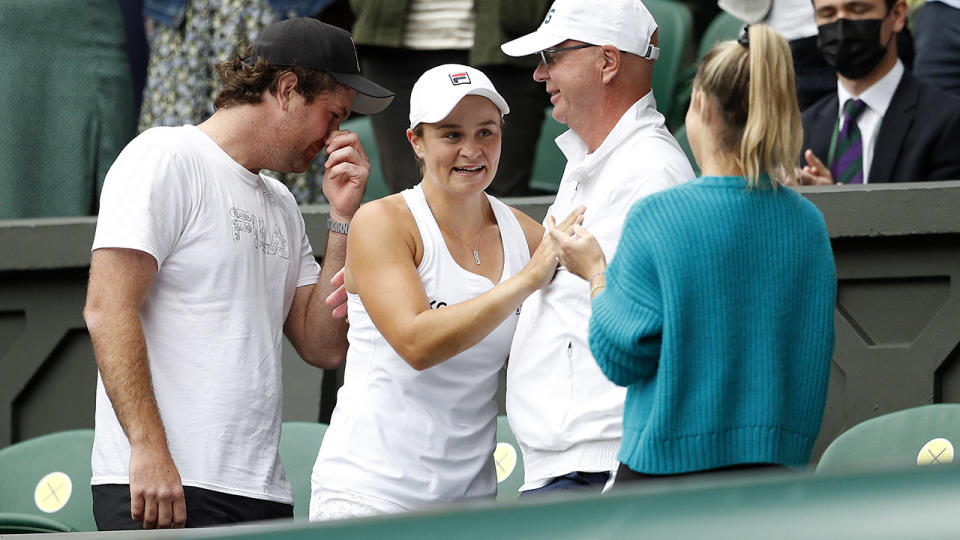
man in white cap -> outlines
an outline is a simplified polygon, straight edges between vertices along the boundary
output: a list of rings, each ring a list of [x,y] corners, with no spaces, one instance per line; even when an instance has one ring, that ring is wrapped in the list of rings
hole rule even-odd
[[[200,526],[292,516],[293,492],[279,459],[282,337],[285,333],[304,360],[323,368],[340,364],[346,351],[345,322],[334,319],[323,299],[333,289],[329,279],[343,266],[348,223],[361,202],[370,166],[356,135],[338,129],[352,109],[370,115],[390,104],[392,93],[362,77],[350,33],[313,19],[291,19],[266,27],[245,55],[217,66],[223,83],[212,117],[198,125],[147,129],[123,150],[106,176],[94,243],[85,316],[99,367],[92,467],[93,510],[99,529]],[[320,150],[328,151],[323,189],[332,207],[322,272],[314,258],[300,211],[287,188],[260,170],[303,171]]]
[[[610,259],[614,255],[627,211],[634,202],[650,194],[692,179],[695,175],[682,150],[666,128],[651,91],[653,61],[658,57],[657,24],[640,0],[556,0],[537,31],[502,45],[502,51],[511,56],[539,54],[541,60],[532,77],[544,83],[554,108],[553,117],[571,128],[555,140],[568,160],[556,198],[547,213],[558,221],[579,205],[585,205],[584,226],[593,232]],[[511,350],[507,376],[507,415],[522,450],[525,472],[523,495],[562,489],[600,489],[609,484],[617,467],[625,390],[608,381],[594,361],[586,339],[590,312],[589,285],[561,267],[553,282],[524,301]]]

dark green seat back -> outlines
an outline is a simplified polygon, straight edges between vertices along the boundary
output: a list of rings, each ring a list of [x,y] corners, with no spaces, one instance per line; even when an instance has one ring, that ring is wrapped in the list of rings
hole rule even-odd
[[[685,112],[688,106],[692,92],[692,83],[697,71],[699,62],[704,56],[716,43],[737,38],[743,22],[724,12],[720,12],[710,23],[700,40],[697,53],[697,62],[686,67],[680,77],[681,81],[676,91],[676,97],[672,117],[667,120],[672,129],[677,129],[683,125]]]
[[[566,163],[566,158],[557,146],[555,142],[556,137],[568,130],[567,126],[556,121],[552,115],[553,108],[549,107],[545,111],[537,146],[535,159],[531,175],[530,187],[537,191],[552,194],[557,192]]]
[[[302,422],[283,422],[279,451],[287,476],[293,487],[295,504],[294,511],[294,517],[298,520],[306,520],[309,516],[309,503],[311,495],[311,475],[323,437],[328,426],[322,423]]]
[[[658,45],[660,49],[660,56],[654,63],[652,86],[658,109],[668,120],[673,113],[673,108],[676,103],[675,94],[681,82],[681,74],[684,64],[684,56],[688,45],[691,41],[692,27],[692,16],[687,6],[680,2],[669,0],[644,0],[644,4],[652,14],[659,27]]]
[[[856,425],[836,438],[825,450],[817,466],[817,472],[846,472],[869,471],[890,468],[913,468],[919,465],[947,464],[960,462],[954,455],[953,445],[960,445],[960,404],[932,404],[891,413],[868,420]]]
[[[384,197],[390,194],[381,166],[378,149],[374,135],[370,118],[365,116],[357,116],[341,123],[341,129],[349,130],[357,134],[370,161],[371,169],[363,201],[366,202]]]
[[[75,532],[75,529],[57,521],[44,517],[27,514],[0,512],[0,535],[19,534],[49,533],[62,532]]]
[[[506,416],[500,415],[498,419],[497,430],[497,446],[494,456],[498,479],[498,485],[497,502],[503,502],[515,501],[519,496],[519,489],[524,481],[524,468],[519,446],[507,420]]]
[[[26,514],[50,519],[81,531],[95,531],[96,527],[92,513],[91,476],[91,456],[94,432],[90,429],[61,431],[17,443],[0,450],[0,511],[9,513]]]
[[[698,60],[702,59],[707,52],[718,42],[737,39],[741,28],[744,23],[740,20],[725,12],[721,12],[713,19],[706,29],[700,41],[697,56]]]
[[[683,150],[694,171],[696,176],[700,176],[701,172],[696,161],[687,136],[686,125],[682,125],[674,131],[673,135]]]

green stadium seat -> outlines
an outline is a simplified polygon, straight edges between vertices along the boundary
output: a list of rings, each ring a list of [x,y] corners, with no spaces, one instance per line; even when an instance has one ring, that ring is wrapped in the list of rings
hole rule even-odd
[[[74,528],[54,520],[39,516],[27,514],[0,512],[0,535],[15,534],[49,533],[64,532],[77,532]]]
[[[322,423],[304,422],[283,422],[279,450],[287,476],[293,487],[295,504],[293,517],[297,520],[307,520],[309,516],[309,503],[311,495],[311,475],[323,437],[328,426]]]
[[[713,19],[704,32],[699,44],[697,58],[699,62],[716,43],[728,40],[737,39],[741,28],[744,22],[725,12],[722,12]]]
[[[386,183],[380,162],[378,150],[370,118],[366,116],[356,116],[341,123],[341,129],[348,130],[356,133],[360,139],[362,145],[370,160],[371,170],[363,202],[367,202],[381,198],[391,194],[390,190]]]
[[[566,163],[566,158],[555,143],[556,137],[568,130],[567,126],[556,121],[552,115],[553,107],[548,107],[545,112],[540,134],[536,149],[536,153],[531,175],[530,187],[535,191],[554,195],[558,189]]]
[[[519,489],[522,485],[524,480],[524,467],[518,443],[510,427],[506,416],[500,415],[497,420],[497,446],[494,453],[494,457],[497,473],[498,484],[497,501],[502,502],[516,501],[519,496]]]
[[[680,145],[687,157],[696,176],[700,176],[701,172],[697,164],[688,139],[685,125],[680,125],[673,133],[675,138]]]
[[[933,404],[891,413],[868,420],[856,425],[836,438],[825,450],[816,468],[816,472],[864,472],[895,468],[914,468],[919,466],[955,463],[954,445],[960,444],[960,404]]]
[[[699,62],[716,43],[737,38],[744,22],[722,11],[711,21],[700,40],[697,53],[697,62],[685,68],[680,77],[681,82],[677,92],[676,108],[670,122],[671,125],[678,126],[683,124],[683,116],[689,103],[692,90],[692,81],[696,74]]]
[[[90,487],[91,471],[91,456],[94,433],[92,429],[82,429],[57,432],[16,443],[0,450],[0,511],[13,514],[26,514],[66,526],[68,530],[95,531],[96,527],[92,511],[92,496]]]
[[[675,98],[677,90],[681,86],[684,57],[688,45],[691,41],[692,29],[692,16],[688,7],[680,2],[668,0],[644,0],[644,4],[653,16],[659,27],[658,45],[660,49],[660,56],[654,63],[652,86],[658,109],[665,118],[669,119],[673,117],[674,107],[678,104]]]

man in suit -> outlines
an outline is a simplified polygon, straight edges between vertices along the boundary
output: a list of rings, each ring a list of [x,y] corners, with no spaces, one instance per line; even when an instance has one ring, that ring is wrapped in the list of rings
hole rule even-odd
[[[897,56],[896,35],[904,29],[907,12],[906,0],[814,0],[815,16],[819,31],[818,46],[826,61],[837,69],[838,84],[836,93],[822,99],[805,111],[803,118],[805,149],[800,179],[805,184],[865,183],[960,179],[960,101],[933,86],[918,80],[907,71]]]

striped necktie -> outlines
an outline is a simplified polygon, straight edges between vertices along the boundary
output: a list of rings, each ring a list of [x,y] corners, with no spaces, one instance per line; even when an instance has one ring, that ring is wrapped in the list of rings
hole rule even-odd
[[[850,99],[845,102],[843,109],[843,125],[838,134],[835,153],[835,159],[831,167],[834,180],[844,184],[863,184],[863,168],[862,159],[863,151],[860,131],[857,125],[857,120],[866,108],[865,102],[859,99]]]

